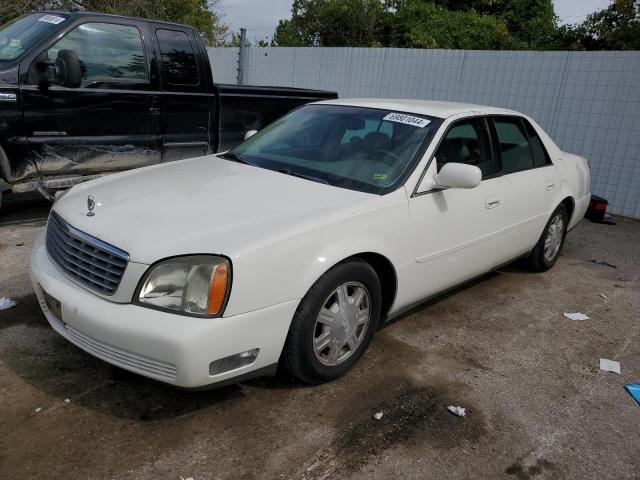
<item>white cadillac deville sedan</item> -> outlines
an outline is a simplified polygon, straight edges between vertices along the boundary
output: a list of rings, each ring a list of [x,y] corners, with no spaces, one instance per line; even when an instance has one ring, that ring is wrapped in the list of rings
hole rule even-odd
[[[61,335],[90,354],[125,369],[180,387],[217,385],[274,373],[278,364],[304,382],[317,383],[335,379],[348,371],[366,350],[379,324],[428,298],[523,256],[534,271],[546,271],[557,262],[566,234],[584,216],[590,197],[590,173],[585,159],[562,151],[532,119],[513,111],[467,104],[379,100],[333,100],[307,105],[278,120],[231,151],[112,175],[76,186],[54,204],[47,227],[32,251],[30,273],[35,291],[49,323]]]

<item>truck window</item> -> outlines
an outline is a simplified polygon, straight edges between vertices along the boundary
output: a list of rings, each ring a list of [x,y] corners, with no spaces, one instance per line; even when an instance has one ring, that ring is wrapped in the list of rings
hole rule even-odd
[[[140,34],[137,28],[130,26],[102,23],[87,23],[77,27],[52,46],[47,52],[48,58],[54,60],[60,50],[66,49],[75,51],[79,58],[82,68],[82,86],[114,82],[147,81],[149,77],[147,67],[146,59]]]
[[[0,62],[15,60],[21,56],[28,50],[58,28],[58,25],[66,21],[67,16],[62,14],[56,14],[56,15],[40,13],[18,18],[0,27]]]
[[[198,71],[195,54],[189,38],[187,34],[180,31],[161,29],[157,29],[156,34],[161,52],[163,77],[165,82],[172,85],[199,85],[199,80]]]

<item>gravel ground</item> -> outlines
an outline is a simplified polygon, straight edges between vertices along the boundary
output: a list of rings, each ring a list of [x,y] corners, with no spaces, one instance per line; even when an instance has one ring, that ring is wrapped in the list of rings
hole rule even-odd
[[[615,227],[582,222],[569,236],[562,258],[551,272],[533,275],[514,264],[424,305],[381,329],[358,366],[341,380],[311,388],[281,376],[203,392],[184,392],[114,368],[77,349],[53,332],[42,315],[28,281],[27,264],[32,242],[44,225],[49,205],[33,196],[7,196],[0,219],[0,296],[16,299],[18,306],[0,313],[0,477],[39,479],[254,479],[292,478],[299,479],[549,478],[602,479],[640,478],[640,408],[624,390],[625,383],[640,382],[640,222],[617,217]],[[598,367],[601,356],[621,362],[622,375],[602,372]],[[589,314],[591,320],[576,323],[563,317],[563,311]],[[467,408],[466,418],[455,417],[445,409],[452,404]],[[372,418],[375,412],[384,412],[380,421]]]

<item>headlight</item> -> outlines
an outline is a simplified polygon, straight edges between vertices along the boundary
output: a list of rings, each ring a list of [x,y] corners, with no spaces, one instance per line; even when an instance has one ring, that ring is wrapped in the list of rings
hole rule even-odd
[[[230,264],[228,260],[222,257],[206,255],[193,255],[173,258],[159,262],[148,270],[136,292],[135,303],[153,308],[184,313],[188,315],[201,316],[218,316],[222,314],[228,295],[230,287]]]

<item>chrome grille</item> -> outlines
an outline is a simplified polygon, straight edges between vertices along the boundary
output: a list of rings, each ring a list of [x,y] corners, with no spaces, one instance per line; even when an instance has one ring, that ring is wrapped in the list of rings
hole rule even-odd
[[[123,251],[72,227],[56,214],[52,212],[49,219],[46,238],[47,249],[51,257],[63,270],[66,274],[78,282],[100,293],[107,295],[114,295],[123,275],[129,259],[129,255]]]

